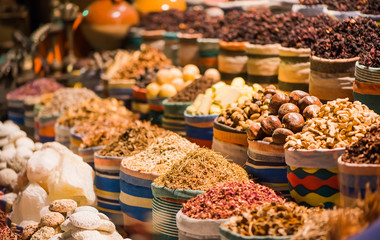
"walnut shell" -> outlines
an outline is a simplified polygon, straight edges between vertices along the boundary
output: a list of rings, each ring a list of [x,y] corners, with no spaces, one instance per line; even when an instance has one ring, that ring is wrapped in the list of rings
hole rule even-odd
[[[269,115],[268,117],[264,118],[261,122],[262,129],[264,133],[268,136],[272,136],[273,133],[275,129],[280,128],[281,128],[281,122],[277,116]]]
[[[281,144],[285,144],[286,140],[286,139],[289,135],[293,135],[294,134],[291,130],[284,128],[277,128],[274,132],[272,136],[273,140],[274,143]]]
[[[282,93],[276,93],[276,94],[272,96],[271,102],[269,104],[269,108],[270,114],[276,115],[278,114],[278,110],[282,104],[289,102],[289,98],[286,94]]]
[[[304,125],[304,119],[302,115],[298,113],[288,113],[283,117],[282,122],[285,128],[289,129],[290,130],[294,133],[300,132],[302,129]]]
[[[322,104],[318,98],[314,96],[307,96],[299,100],[298,105],[299,108],[301,113],[303,113],[304,109],[308,106],[311,105],[315,105],[322,106]]]
[[[285,116],[288,113],[292,112],[299,113],[299,109],[296,104],[290,103],[284,103],[286,104],[282,104],[278,111],[278,115],[279,119],[282,119],[284,115]]]
[[[303,116],[305,119],[309,119],[314,118],[318,116],[318,112],[320,111],[320,106],[316,105],[310,105],[306,107],[303,112]]]

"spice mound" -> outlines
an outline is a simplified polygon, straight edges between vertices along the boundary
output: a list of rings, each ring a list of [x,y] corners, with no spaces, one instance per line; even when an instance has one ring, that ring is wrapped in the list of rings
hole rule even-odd
[[[272,202],[257,207],[251,210],[245,211],[239,215],[233,217],[226,223],[221,225],[232,231],[244,236],[286,236],[293,235],[301,227],[308,216],[322,210],[315,208],[309,209],[291,202],[287,203],[276,203]]]
[[[207,191],[220,183],[236,181],[248,181],[248,176],[245,170],[236,164],[228,162],[223,156],[208,149],[200,148],[198,149],[194,149],[188,152],[187,155],[174,164],[168,172],[154,180],[154,183],[158,185],[168,187],[174,189],[179,189],[198,190]]]
[[[351,163],[366,164],[380,164],[380,123],[376,126],[372,126],[366,134],[358,141],[347,147],[345,152],[342,156],[342,161]]]
[[[172,97],[167,100],[170,102],[194,102],[195,98],[200,94],[206,91],[206,89],[210,87],[215,83],[214,79],[210,78],[203,77],[195,80]]]
[[[127,156],[131,154],[139,153],[158,138],[169,134],[170,132],[156,126],[152,126],[149,122],[143,122],[137,121],[121,135],[120,135],[118,139],[107,146],[99,152],[100,155],[105,156],[123,157]]]
[[[321,107],[317,117],[310,119],[306,122],[305,126],[301,132],[287,137],[284,148],[305,149],[330,149],[344,147],[358,140],[363,137],[369,127],[380,122],[380,117],[366,106],[357,101],[351,102],[347,99],[339,99],[329,102]]]
[[[52,79],[46,78],[42,78],[33,81],[22,86],[14,90],[7,94],[7,98],[10,99],[23,99],[26,97],[35,96],[39,96],[43,94],[50,93],[54,92],[61,88],[63,88],[63,86]]]
[[[193,151],[197,151],[198,147],[186,139],[174,133],[173,133],[165,137],[161,137],[156,139],[148,148],[141,152],[133,156],[128,157],[121,162],[122,166],[134,170],[141,172],[147,173],[151,173],[160,175],[166,173],[176,161],[184,158],[188,152]]]
[[[219,185],[211,189],[206,193],[199,195],[185,203],[183,207],[182,212],[189,217],[199,219],[226,219],[239,214],[245,209],[249,209],[268,202],[276,202],[283,203],[284,201],[281,197],[277,196],[275,192],[271,189],[251,181],[245,182],[231,182]]]
[[[84,88],[64,88],[54,93],[52,98],[46,105],[42,107],[38,115],[39,118],[42,117],[59,116],[65,112],[68,108],[81,102],[84,100],[97,97],[97,95],[92,91],[88,89]]]
[[[84,135],[82,138],[82,142],[80,146],[82,148],[92,147],[97,146],[104,146],[109,144],[119,137],[120,134],[124,133],[134,119],[125,119],[123,116],[116,115],[112,118],[108,118],[107,116],[103,116],[99,117],[96,121],[90,122],[84,122],[75,128],[75,133],[80,135]]]
[[[126,109],[122,102],[114,98],[102,99],[97,97],[95,98],[91,98],[84,101],[77,105],[75,105],[70,108],[58,119],[58,124],[69,127],[77,126],[78,125],[85,121],[90,122],[96,121],[100,116],[106,116],[111,119],[114,115],[118,115],[121,117],[132,118],[133,113]]]

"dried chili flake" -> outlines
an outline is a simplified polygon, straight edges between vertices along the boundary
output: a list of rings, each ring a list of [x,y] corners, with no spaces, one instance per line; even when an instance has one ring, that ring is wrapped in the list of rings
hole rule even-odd
[[[241,181],[236,182],[230,182],[219,185],[209,190],[209,191],[194,198],[185,203],[182,210],[184,214],[192,218],[201,219],[225,219],[241,213],[245,209],[250,209],[264,203],[271,202],[284,202],[284,200],[275,193],[272,189],[250,181],[245,182]]]

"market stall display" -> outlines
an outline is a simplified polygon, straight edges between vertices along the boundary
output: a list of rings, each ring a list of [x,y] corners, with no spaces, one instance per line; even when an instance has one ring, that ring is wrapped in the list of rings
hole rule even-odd
[[[367,107],[359,102],[349,102],[348,99],[339,99],[329,102],[321,107],[316,117],[307,120],[302,132],[292,135],[286,138],[285,149],[285,159],[288,166],[288,172],[287,177],[289,181],[289,187],[291,195],[298,203],[303,203],[307,205],[315,206],[323,204],[327,207],[331,207],[339,202],[338,166],[337,161],[346,146],[362,138],[370,126],[379,122],[379,116]]]

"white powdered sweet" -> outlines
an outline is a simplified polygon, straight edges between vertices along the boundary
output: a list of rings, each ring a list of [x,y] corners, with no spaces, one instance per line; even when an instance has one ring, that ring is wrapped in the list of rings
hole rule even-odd
[[[81,211],[73,214],[69,217],[70,221],[71,221],[72,225],[78,228],[90,230],[96,229],[101,225],[101,221],[99,216],[95,213],[87,211]],[[75,236],[72,237],[76,238]]]
[[[75,231],[72,233],[72,237],[77,240],[102,240],[104,239],[98,231],[94,230],[77,230],[79,231]]]
[[[91,206],[81,206],[77,208],[76,208],[74,212],[77,213],[75,212],[85,211],[89,211],[95,213],[99,213],[99,211],[95,208]]]
[[[100,220],[101,222],[100,226],[95,230],[107,232],[110,233],[112,233],[116,231],[116,227],[115,227],[114,223],[110,222],[112,221],[106,220]]]

